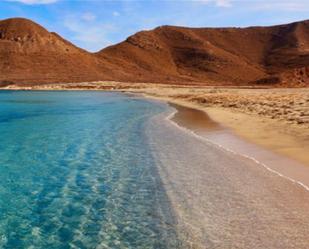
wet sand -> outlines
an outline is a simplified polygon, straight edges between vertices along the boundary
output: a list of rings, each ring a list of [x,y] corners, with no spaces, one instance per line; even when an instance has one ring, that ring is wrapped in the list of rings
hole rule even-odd
[[[224,127],[210,118],[207,114],[206,112],[196,109],[171,103],[168,104],[173,107],[178,110],[177,111],[174,115],[172,119],[174,121],[181,126],[185,127],[191,130],[200,132],[205,131],[209,132],[214,131],[218,131],[224,129]]]
[[[235,134],[232,130],[213,120],[210,117],[206,112],[189,107],[173,104],[169,104],[177,110],[171,120],[180,126],[190,130],[210,142],[231,152],[254,161],[259,165],[274,173],[292,182],[300,185],[309,191],[309,168],[305,165],[285,156],[273,152],[265,149],[264,148],[245,140]]]
[[[177,221],[180,238],[186,241],[188,249],[223,249],[228,248],[251,249],[279,248],[286,249],[294,248],[301,249],[307,249],[309,245],[308,239],[309,225],[309,192],[301,186],[266,169],[250,159],[228,151],[194,134],[161,115],[152,118],[146,128],[148,140],[155,158],[164,187],[173,207]],[[198,113],[189,114],[187,109],[182,115],[198,117]],[[223,132],[214,128],[208,134]],[[199,124],[207,123],[207,117]],[[180,115],[176,115],[174,119],[179,119]],[[198,125],[197,130],[201,130]]]

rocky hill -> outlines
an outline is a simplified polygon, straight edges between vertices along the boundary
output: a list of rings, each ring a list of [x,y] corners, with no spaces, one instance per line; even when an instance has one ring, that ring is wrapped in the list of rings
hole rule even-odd
[[[135,77],[143,81],[153,81],[157,82],[176,81],[185,82],[189,81],[198,82],[205,82],[209,84],[272,84],[280,83],[284,85],[309,85],[309,20],[290,24],[268,27],[233,28],[190,28],[167,26],[159,27],[153,30],[140,32],[130,37],[124,42],[101,50],[98,55],[107,60],[115,62],[129,72],[134,72]]]
[[[55,33],[49,32],[41,26],[29,20],[21,18],[14,18],[0,21],[0,80],[3,84],[11,82],[36,83],[67,82],[92,81],[102,78],[111,80],[114,72],[117,76],[122,72],[115,72],[112,65],[110,65],[103,60],[98,58],[90,53],[77,47],[65,40]]]
[[[75,82],[105,80],[136,82],[149,82],[214,85],[270,85],[293,86],[309,86],[309,20],[283,25],[267,27],[229,28],[191,28],[168,26],[159,27],[153,30],[139,32],[129,37],[123,42],[106,48],[96,53],[90,53],[75,46],[58,35],[27,19],[19,18],[0,20],[0,81],[3,85],[13,82],[34,84],[60,82]]]

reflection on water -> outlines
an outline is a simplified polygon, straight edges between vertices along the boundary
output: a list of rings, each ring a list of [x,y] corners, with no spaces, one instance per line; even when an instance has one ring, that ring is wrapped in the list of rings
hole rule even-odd
[[[181,248],[175,229],[175,219],[144,135],[144,124],[149,117],[166,110],[166,106],[152,103],[115,94],[86,92],[7,92],[0,92],[0,130],[1,134],[0,147],[0,248],[155,248]]]

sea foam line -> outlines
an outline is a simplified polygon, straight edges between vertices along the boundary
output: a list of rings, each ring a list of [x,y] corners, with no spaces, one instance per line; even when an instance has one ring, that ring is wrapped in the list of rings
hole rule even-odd
[[[200,140],[208,143],[212,145],[235,155],[240,156],[253,161],[257,164],[261,165],[262,166],[267,170],[274,174],[278,175],[278,176],[290,181],[301,186],[302,187],[307,191],[309,191],[309,186],[308,186],[302,182],[294,179],[279,172],[271,168],[262,162],[251,156],[237,152],[225,147],[206,138],[194,132],[194,131],[179,125],[174,121],[172,119],[178,111],[176,110],[171,113],[164,118],[179,129],[191,135]]]

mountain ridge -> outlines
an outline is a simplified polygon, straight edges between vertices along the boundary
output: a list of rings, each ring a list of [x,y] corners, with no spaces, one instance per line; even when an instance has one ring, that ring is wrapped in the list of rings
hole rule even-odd
[[[104,80],[141,82],[216,85],[269,85],[292,86],[309,86],[309,20],[267,27],[259,26],[243,28],[193,28],[164,25],[148,31],[141,31],[129,37],[124,41],[105,48],[95,53],[91,53],[76,46],[56,33],[47,31],[44,27],[28,19],[20,18],[13,18],[0,21],[0,82],[9,82],[37,84],[42,83],[95,81]]]

